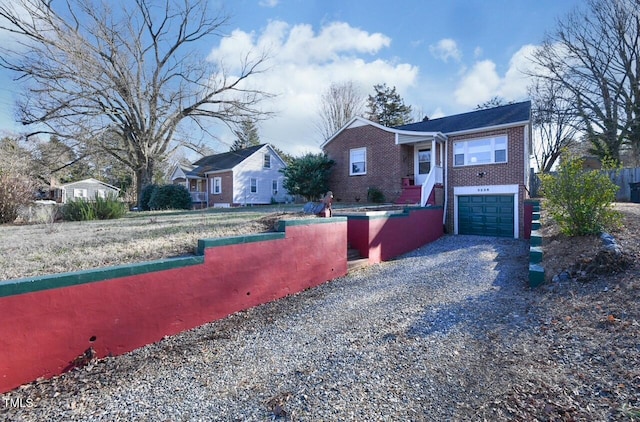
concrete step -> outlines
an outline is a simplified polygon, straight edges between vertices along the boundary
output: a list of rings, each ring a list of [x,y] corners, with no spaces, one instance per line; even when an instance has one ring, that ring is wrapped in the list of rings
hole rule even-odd
[[[347,252],[347,260],[353,260],[362,258],[359,251],[356,249],[348,249]]]
[[[347,262],[347,272],[349,272],[357,270],[365,267],[369,265],[368,262],[368,258],[359,258],[361,259],[349,260]]]

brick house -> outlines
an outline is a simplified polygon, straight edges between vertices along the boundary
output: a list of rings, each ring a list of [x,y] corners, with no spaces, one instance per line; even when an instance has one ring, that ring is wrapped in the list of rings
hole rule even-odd
[[[531,102],[527,101],[390,128],[385,127],[360,117],[354,118],[322,145],[323,150],[336,164],[330,178],[330,185],[337,202],[366,202],[369,188],[379,189],[388,201],[399,204],[440,205],[445,207],[444,225],[448,233],[463,234],[492,235],[518,238],[524,235],[524,199],[528,197],[529,157],[531,150]]]
[[[193,204],[195,208],[208,207],[225,207],[246,205],[269,204],[275,202],[280,203],[290,201],[291,197],[283,186],[284,175],[279,171],[287,165],[274,149],[269,144],[263,144],[243,149],[204,157],[189,165],[175,166],[170,178],[173,184],[184,184],[191,194]]]

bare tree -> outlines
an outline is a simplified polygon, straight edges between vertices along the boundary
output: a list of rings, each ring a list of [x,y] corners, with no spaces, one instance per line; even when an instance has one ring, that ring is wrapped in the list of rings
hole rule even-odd
[[[365,99],[352,81],[347,81],[340,83],[332,83],[329,87],[323,94],[321,98],[319,121],[317,125],[320,132],[324,140],[328,139],[332,136],[350,120],[355,117],[363,114],[365,103]]]
[[[564,20],[559,22],[556,31],[549,35],[533,57],[533,62],[539,66],[536,76],[562,87],[571,94],[570,101],[580,119],[580,127],[593,147],[592,152],[619,162],[621,147],[628,145],[640,151],[640,147],[633,147],[640,143],[640,0],[588,0],[586,9],[576,10]]]
[[[529,89],[529,94],[533,102],[532,119],[534,133],[533,152],[537,167],[540,172],[549,172],[559,158],[563,149],[571,148],[576,143],[578,118],[564,88],[552,80],[536,79]]]
[[[206,119],[232,125],[246,118],[261,115],[257,104],[267,93],[249,87],[246,82],[249,77],[263,71],[266,58],[264,54],[245,56],[236,75],[231,75],[222,64],[212,63],[201,56],[197,47],[206,48],[209,44],[203,42],[222,36],[222,29],[228,19],[224,13],[211,11],[208,0],[140,0],[119,2],[119,10],[114,11],[107,0],[69,0],[61,3],[48,0],[16,0],[0,3],[0,29],[12,32],[19,43],[0,48],[0,65],[15,72],[25,88],[25,95],[18,105],[22,123],[35,129],[28,134],[45,133],[54,135],[74,146],[94,143],[106,153],[126,164],[135,174],[138,195],[152,179],[155,166],[179,143],[189,139],[176,139],[177,132],[190,124],[190,131],[207,130]]]

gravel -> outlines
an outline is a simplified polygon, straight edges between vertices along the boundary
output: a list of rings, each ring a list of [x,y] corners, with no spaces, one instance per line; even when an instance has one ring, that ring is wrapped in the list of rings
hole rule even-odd
[[[117,357],[107,358],[51,380],[41,380],[0,396],[0,419],[16,421],[64,420],[233,421],[293,420],[316,421],[448,420],[495,419],[497,413],[491,413],[503,395],[513,390],[513,382],[528,366],[530,349],[537,346],[531,338],[541,324],[535,311],[535,292],[528,289],[528,245],[527,241],[471,236],[448,236],[389,262],[367,267],[313,289],[245,311]]]

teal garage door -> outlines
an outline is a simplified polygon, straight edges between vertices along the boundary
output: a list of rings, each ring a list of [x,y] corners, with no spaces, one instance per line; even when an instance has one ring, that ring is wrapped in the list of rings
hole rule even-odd
[[[470,196],[458,196],[458,234],[464,234],[509,237],[514,237],[514,195],[470,195]]]

